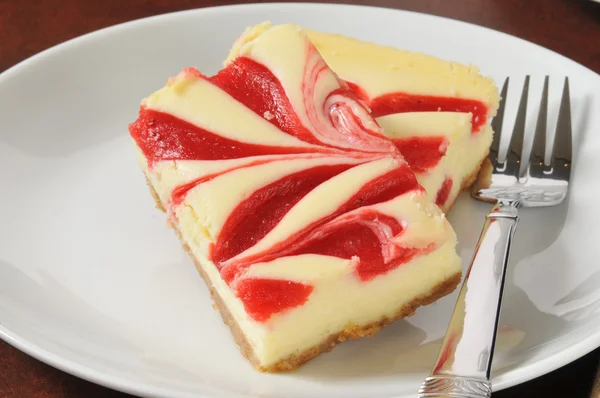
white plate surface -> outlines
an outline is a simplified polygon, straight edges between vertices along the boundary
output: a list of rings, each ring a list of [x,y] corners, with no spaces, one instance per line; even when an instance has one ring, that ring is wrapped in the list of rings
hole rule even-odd
[[[0,327],[0,337],[22,350],[61,369],[102,384],[141,395],[173,397],[355,398],[412,397],[434,360],[455,299],[455,294],[384,330],[374,338],[346,343],[309,363],[293,375],[268,375],[256,373],[239,353],[220,317],[212,308],[208,292],[188,258],[154,206],[136,162],[126,126],[136,118],[139,100],[186,66],[196,66],[208,75],[217,71],[232,42],[246,26],[268,19],[275,23],[294,22],[316,29],[344,34],[476,65],[500,82],[506,76],[513,76],[517,91],[525,73],[533,76],[530,110],[534,113],[543,75],[552,75],[550,125],[554,124],[563,75],[571,76],[573,123],[577,154],[570,201],[559,208],[523,211],[508,277],[501,323],[514,331],[501,333],[493,380],[495,389],[506,388],[558,368],[600,346],[600,213],[595,202],[600,195],[600,135],[600,80],[600,76],[570,60],[535,45],[498,32],[442,18],[386,9],[331,5],[265,4],[225,7],[184,12],[137,21],[87,35],[41,53],[0,75]],[[460,255],[468,262],[488,206],[462,196],[450,217],[460,238]],[[509,102],[507,118],[514,115],[515,105]]]

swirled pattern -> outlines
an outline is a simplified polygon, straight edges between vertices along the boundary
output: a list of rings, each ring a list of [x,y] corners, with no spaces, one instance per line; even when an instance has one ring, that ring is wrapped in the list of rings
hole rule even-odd
[[[431,198],[445,211],[450,209],[461,189],[470,185],[491,144],[492,134],[488,121],[495,114],[499,99],[495,82],[479,74],[476,68],[455,63],[446,62],[428,55],[395,49],[361,41],[339,35],[308,31],[308,35],[326,62],[340,78],[346,81],[353,94],[369,107],[371,112],[384,129],[384,134],[393,141],[416,174],[418,181],[426,190]],[[268,22],[253,27],[243,34],[232,48],[227,63],[232,61],[245,41],[270,28]]]
[[[139,150],[146,175],[182,236],[197,254],[211,261],[254,321],[264,323],[306,303],[328,270],[306,275],[307,259],[336,258],[338,271],[352,276],[357,283],[370,283],[417,258],[427,256],[446,244],[453,248],[455,237],[443,215],[429,200],[394,143],[387,137],[357,95],[329,69],[315,48],[298,27],[284,25],[267,31],[241,48],[237,58],[213,77],[205,76],[195,69],[186,69],[143,102],[137,120],[130,125],[130,132]],[[425,169],[436,161],[426,160],[421,163]],[[448,263],[457,262],[453,251]]]

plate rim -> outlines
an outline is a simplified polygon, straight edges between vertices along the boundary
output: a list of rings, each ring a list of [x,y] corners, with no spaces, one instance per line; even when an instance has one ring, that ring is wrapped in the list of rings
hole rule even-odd
[[[382,10],[414,15],[423,18],[439,19],[465,25],[471,28],[488,30],[491,34],[499,34],[503,40],[519,41],[576,66],[600,79],[600,74],[586,66],[555,51],[522,38],[491,28],[474,23],[416,11],[376,6],[330,3],[294,2],[275,2],[271,3],[254,3],[234,4],[195,8],[158,14],[128,21],[109,26],[72,38],[41,51],[0,72],[0,85],[22,69],[37,62],[43,62],[44,58],[53,55],[77,45],[85,45],[87,40],[96,40],[111,34],[118,34],[125,30],[144,24],[151,24],[158,20],[171,18],[176,19],[184,15],[226,12],[236,9],[242,11],[246,8],[271,8],[275,6],[289,8],[349,8]],[[157,387],[149,387],[141,382],[133,382],[129,379],[109,374],[67,359],[52,351],[37,345],[6,327],[0,320],[0,338],[8,344],[28,355],[50,366],[93,383],[130,394],[148,396],[189,397],[188,393]],[[501,379],[494,383],[493,391],[498,391],[518,385],[549,373],[567,365],[600,347],[600,327],[595,334],[589,335],[570,346],[568,350],[558,351],[544,358],[508,371],[499,377]],[[200,398],[210,398],[206,393],[217,390],[209,387],[200,395],[194,395]],[[240,395],[235,392],[227,391],[230,397],[251,397],[248,395]],[[577,328],[570,333],[575,333],[581,329]]]

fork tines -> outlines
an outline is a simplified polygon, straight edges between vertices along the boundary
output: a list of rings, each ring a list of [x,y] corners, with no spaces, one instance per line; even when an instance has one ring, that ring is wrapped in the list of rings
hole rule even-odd
[[[490,150],[490,158],[495,169],[503,169],[511,165],[518,169],[516,177],[522,178],[528,174],[538,174],[538,172],[551,173],[555,167],[570,168],[572,153],[572,139],[569,82],[568,77],[565,78],[557,122],[554,143],[551,148],[550,157],[546,159],[546,143],[548,108],[549,75],[545,77],[534,136],[534,141],[531,151],[525,152],[523,145],[526,129],[526,118],[530,76],[526,76],[523,87],[508,151],[505,159],[499,159],[499,151],[506,100],[509,84],[509,78],[506,79],[501,90],[501,101],[495,118],[491,124],[495,134]]]

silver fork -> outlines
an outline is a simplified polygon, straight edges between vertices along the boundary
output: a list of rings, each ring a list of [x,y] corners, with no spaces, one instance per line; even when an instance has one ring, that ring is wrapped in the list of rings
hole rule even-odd
[[[554,143],[549,162],[545,161],[549,77],[545,79],[531,154],[523,152],[523,144],[529,84],[529,75],[525,80],[509,149],[505,159],[499,159],[499,146],[508,86],[507,78],[501,92],[502,101],[492,125],[495,135],[486,164],[482,168],[470,194],[477,200],[495,203],[486,218],[483,229],[457,300],[437,361],[430,375],[421,386],[418,397],[486,398],[491,396],[490,372],[498,324],[503,287],[511,243],[518,221],[518,209],[522,207],[540,207],[557,205],[566,199],[571,168],[572,142],[569,85],[568,78],[565,79],[559,112]]]

